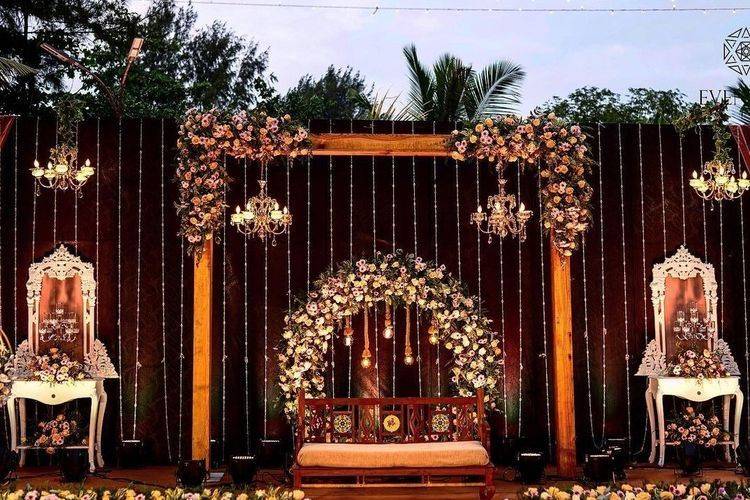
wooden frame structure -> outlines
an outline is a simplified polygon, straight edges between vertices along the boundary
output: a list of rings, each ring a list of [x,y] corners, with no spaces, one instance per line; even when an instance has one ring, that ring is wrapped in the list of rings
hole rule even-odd
[[[432,476],[464,476],[481,478],[480,499],[491,499],[495,491],[493,480],[495,466],[489,461],[486,465],[453,466],[385,467],[381,468],[304,466],[298,462],[300,451],[306,443],[366,444],[479,441],[490,455],[489,429],[484,412],[484,391],[480,388],[474,397],[443,397],[359,398],[328,398],[306,399],[302,390],[298,394],[298,408],[295,441],[295,463],[292,468],[295,488],[301,488],[303,478],[318,477],[356,477],[358,484],[364,485],[367,477],[417,476],[428,485]],[[389,429],[388,419],[393,420]]]
[[[550,259],[552,306],[553,380],[555,395],[555,431],[556,453],[559,475],[568,478],[576,477],[575,401],[574,396],[572,326],[571,281],[569,258],[563,256],[550,244]],[[212,272],[212,242],[209,238],[200,257],[195,257],[194,292],[193,404],[192,455],[194,459],[205,459],[209,464],[210,395]],[[317,156],[394,156],[437,157],[449,155],[444,145],[448,139],[449,135],[419,134],[348,134],[324,133],[311,135],[313,154]]]

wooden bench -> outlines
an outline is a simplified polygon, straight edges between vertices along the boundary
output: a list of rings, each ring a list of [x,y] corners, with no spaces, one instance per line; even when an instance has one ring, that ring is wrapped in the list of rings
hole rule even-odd
[[[404,476],[419,477],[423,485],[430,485],[433,477],[459,477],[461,484],[481,486],[480,499],[491,499],[495,490],[493,481],[494,465],[490,462],[489,447],[489,428],[485,419],[483,392],[480,388],[476,397],[330,398],[306,399],[301,391],[298,395],[298,408],[293,472],[295,489],[303,486],[303,478],[355,478],[358,485],[365,485],[367,477],[395,477]],[[467,478],[476,478],[476,482],[466,483]]]

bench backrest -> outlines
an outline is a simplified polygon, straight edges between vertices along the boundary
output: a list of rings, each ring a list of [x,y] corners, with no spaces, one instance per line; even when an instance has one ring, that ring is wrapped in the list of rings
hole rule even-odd
[[[413,397],[391,398],[328,398],[306,399],[301,391],[298,395],[297,434],[296,445],[297,451],[305,443],[395,443],[478,440],[484,444],[488,435],[485,420],[483,389],[479,389],[475,397],[435,397],[425,398]]]

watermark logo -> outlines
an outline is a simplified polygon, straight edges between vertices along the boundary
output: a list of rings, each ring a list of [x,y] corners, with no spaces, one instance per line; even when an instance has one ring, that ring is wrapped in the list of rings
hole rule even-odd
[[[725,64],[733,71],[742,76],[750,75],[750,28],[745,27],[739,29],[728,35],[724,42],[723,49],[723,55]]]

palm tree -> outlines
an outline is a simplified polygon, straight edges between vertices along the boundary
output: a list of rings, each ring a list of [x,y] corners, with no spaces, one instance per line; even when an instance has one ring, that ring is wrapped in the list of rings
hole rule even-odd
[[[26,76],[35,74],[38,71],[10,58],[0,57],[0,87],[10,86],[16,79],[18,77]]]
[[[516,113],[520,104],[520,89],[526,72],[518,65],[506,60],[497,61],[476,72],[471,65],[450,54],[443,54],[430,69],[419,60],[415,44],[403,48],[409,72],[410,85],[408,111],[412,119],[453,122],[466,119],[475,121],[483,117]]]
[[[738,79],[737,85],[726,87],[732,96],[740,100],[742,103],[739,108],[733,112],[733,117],[740,123],[744,125],[750,125],[750,86],[741,79]]]

